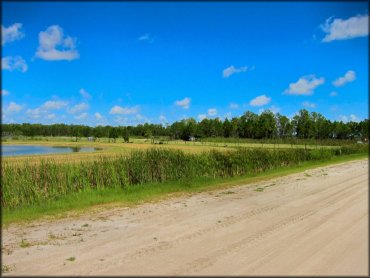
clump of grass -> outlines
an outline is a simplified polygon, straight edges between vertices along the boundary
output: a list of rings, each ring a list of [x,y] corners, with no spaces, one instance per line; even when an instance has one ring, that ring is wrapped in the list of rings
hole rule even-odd
[[[13,164],[9,162],[3,164],[2,183],[2,208],[11,209],[43,203],[47,201],[54,201],[72,193],[96,191],[108,189],[121,189],[128,190],[132,187],[155,183],[161,183],[171,181],[179,181],[191,189],[194,179],[203,178],[213,179],[238,176],[255,175],[270,170],[290,166],[298,165],[306,161],[316,161],[327,160],[335,156],[353,153],[367,152],[369,146],[365,146],[350,146],[342,147],[340,152],[336,149],[278,149],[274,150],[268,149],[256,149],[238,148],[237,150],[221,151],[213,150],[198,154],[187,153],[177,150],[155,148],[139,151],[134,151],[128,155],[119,155],[115,157],[102,157],[93,161],[85,161],[78,163],[57,163],[51,160],[41,160],[40,163],[25,162]]]
[[[12,269],[12,267],[8,265],[1,265],[1,273],[7,273],[11,271]]]
[[[22,239],[20,243],[20,247],[22,248],[26,248],[31,246],[31,245],[26,239]]]
[[[52,240],[57,239],[57,236],[50,232],[48,236],[48,238]]]
[[[234,194],[236,193],[233,191],[224,191],[226,192],[221,192],[221,194],[227,194],[225,195]]]

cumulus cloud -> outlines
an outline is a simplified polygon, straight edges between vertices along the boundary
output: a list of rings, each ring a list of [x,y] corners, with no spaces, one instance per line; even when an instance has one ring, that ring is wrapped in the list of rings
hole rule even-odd
[[[266,108],[263,108],[259,109],[259,114],[260,114],[268,110],[272,112],[274,114],[278,114],[276,113],[280,112],[280,108],[276,106],[272,105],[271,107],[264,109]]]
[[[188,109],[190,106],[191,99],[187,97],[182,100],[175,101],[175,105],[182,107],[184,109]]]
[[[315,103],[311,103],[311,102],[306,101],[302,103],[303,106],[309,108],[315,108],[316,106],[316,104]]]
[[[356,73],[354,71],[350,70],[346,72],[344,76],[340,77],[334,81],[333,82],[332,84],[337,87],[343,86],[347,83],[352,82],[356,79]]]
[[[246,72],[248,68],[247,66],[239,67],[241,68],[235,68],[233,65],[223,70],[222,74],[223,78],[227,78],[234,74],[244,72]]]
[[[167,119],[164,115],[160,115],[159,118],[160,122],[164,123],[169,121]]]
[[[321,29],[327,34],[322,40],[322,42],[330,42],[336,40],[341,40],[352,39],[358,37],[363,37],[369,35],[369,30],[368,26],[369,22],[369,15],[358,15],[344,20],[339,18],[335,19],[331,17],[326,20],[325,24],[321,25]]]
[[[91,99],[91,96],[85,89],[81,88],[80,91],[79,91],[83,98],[87,99]]]
[[[316,88],[321,85],[325,82],[325,78],[316,78],[315,75],[308,75],[300,78],[297,82],[289,84],[289,88],[285,90],[284,94],[295,95],[312,95],[315,88]]]
[[[206,118],[207,118],[207,115],[205,114],[199,114],[198,117],[199,120],[201,121]]]
[[[236,103],[230,103],[229,108],[232,109],[238,109],[239,107],[240,106]]]
[[[49,110],[57,110],[67,106],[68,103],[64,101],[57,100],[55,101],[46,101],[41,107],[42,109]]]
[[[139,41],[147,42],[151,43],[154,42],[155,39],[151,34],[147,33],[143,35],[138,38]]]
[[[74,105],[73,107],[68,110],[68,112],[72,114],[76,114],[86,110],[89,109],[89,105],[86,103],[82,102],[82,103]]]
[[[213,108],[209,108],[211,109],[208,109],[208,114],[209,116],[213,116],[217,115],[217,109]]]
[[[12,25],[11,25],[8,27],[1,26],[2,40],[2,45],[6,45],[5,44],[13,41],[22,39],[24,37],[24,33],[19,30],[22,28],[22,24],[20,23],[16,23]]]
[[[262,96],[257,96],[257,97],[251,100],[249,104],[252,106],[262,106],[268,104],[271,100],[271,98],[266,96],[267,95],[260,95]]]
[[[1,95],[6,96],[10,94],[9,91],[2,89],[1,91]]]
[[[29,117],[33,119],[37,119],[41,117],[41,114],[46,112],[46,111],[39,108],[34,108],[36,109],[27,109],[26,113]]]
[[[339,120],[345,122],[345,123],[350,121],[354,122],[358,122],[360,121],[358,117],[356,115],[352,114],[348,115],[350,116],[340,115],[339,116]]]
[[[112,114],[121,114],[125,115],[130,114],[134,114],[138,113],[139,109],[139,107],[138,106],[128,107],[123,107],[116,105],[112,107],[109,113]]]
[[[85,111],[84,113],[81,113],[80,115],[73,117],[77,120],[83,120],[87,119],[88,115]]]
[[[49,120],[55,119],[56,117],[57,116],[53,113],[46,115],[46,117],[45,118]]]
[[[8,106],[5,109],[5,113],[16,113],[22,110],[23,108],[23,106],[18,104],[14,102],[10,102]]]
[[[26,72],[28,69],[28,67],[24,59],[20,56],[16,56],[12,57],[13,56],[6,56],[8,57],[3,57],[1,63],[2,61],[2,69],[5,70],[13,71],[14,70],[18,70],[22,72]]]
[[[76,39],[69,36],[65,36],[63,30],[60,26],[56,25],[52,25],[45,30],[39,33],[39,46],[36,53],[36,56],[42,59],[49,61],[67,60],[70,61],[79,58],[79,53],[76,49]]]
[[[272,113],[276,114],[280,112],[281,109],[279,107],[272,105],[269,109]]]
[[[331,97],[334,97],[338,95],[338,93],[334,91],[333,90],[330,94]]]
[[[103,118],[101,114],[97,112],[94,114],[95,118],[95,119],[99,120]]]
[[[59,100],[50,100],[52,101],[47,101],[41,105],[41,106],[34,109],[27,109],[26,113],[28,117],[33,119],[37,119],[41,118],[41,116],[45,117],[47,119],[52,119],[49,117],[52,117],[53,113],[49,113],[50,110],[58,110],[63,108],[67,106],[68,104],[67,102]]]

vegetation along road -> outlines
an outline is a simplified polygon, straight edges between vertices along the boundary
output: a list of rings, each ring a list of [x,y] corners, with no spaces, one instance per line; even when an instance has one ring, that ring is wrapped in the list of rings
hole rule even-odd
[[[27,224],[9,224],[3,230],[3,275],[122,275],[195,275],[199,274],[220,275],[368,275],[368,158],[349,162],[312,169],[278,178],[191,195],[179,196],[159,202],[147,203],[133,207],[115,207],[108,209],[100,209],[76,216],[59,219],[34,221]]]

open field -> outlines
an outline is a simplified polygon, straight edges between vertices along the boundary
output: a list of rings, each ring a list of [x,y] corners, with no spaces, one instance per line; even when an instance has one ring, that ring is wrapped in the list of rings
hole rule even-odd
[[[203,275],[368,275],[368,159],[317,168],[272,180],[262,181],[253,184],[174,198],[157,203],[148,203],[133,208],[123,207],[99,210],[78,216],[50,221],[35,221],[25,225],[13,224],[3,229],[3,275]]]
[[[4,145],[34,145],[57,146],[84,147],[91,147],[98,148],[101,149],[93,152],[82,152],[59,154],[36,155],[13,157],[4,157],[2,162],[15,162],[13,163],[29,161],[38,162],[40,158],[60,162],[79,162],[87,160],[96,160],[102,157],[115,157],[118,155],[125,155],[134,150],[145,150],[151,148],[171,149],[180,150],[189,153],[199,153],[205,151],[216,149],[222,151],[226,149],[224,146],[201,145],[201,146],[183,143],[163,144],[152,144],[143,140],[134,141],[134,143],[121,143],[123,142],[110,143],[104,140],[97,142],[90,142],[86,140],[76,142],[57,140],[50,141],[15,140],[3,142]]]
[[[215,150],[223,151],[228,150],[233,150],[240,147],[247,148],[282,149],[300,149],[304,148],[311,149],[329,149],[338,148],[338,146],[306,145],[302,144],[278,144],[256,142],[252,143],[242,140],[237,143],[231,140],[231,142],[187,142],[180,140],[164,141],[160,144],[158,139],[153,145],[149,139],[135,138],[130,139],[130,143],[123,143],[123,139],[117,139],[116,143],[109,142],[109,138],[100,138],[99,141],[93,142],[88,141],[87,138],[81,138],[75,143],[71,137],[37,137],[31,140],[24,137],[18,140],[6,140],[2,141],[2,145],[33,145],[56,146],[85,147],[92,147],[100,149],[98,151],[91,152],[39,155],[12,157],[4,157],[2,162],[9,162],[16,163],[30,161],[38,163],[40,158],[60,162],[79,162],[89,160],[97,160],[102,157],[115,157],[118,155],[126,155],[135,150],[143,150],[155,147],[155,148],[180,150],[189,153],[198,153],[206,151]]]

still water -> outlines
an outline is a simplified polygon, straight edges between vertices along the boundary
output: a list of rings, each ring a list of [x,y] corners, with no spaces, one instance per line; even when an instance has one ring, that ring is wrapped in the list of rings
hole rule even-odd
[[[58,154],[62,153],[83,152],[91,152],[97,150],[97,148],[89,147],[76,147],[54,146],[49,146],[29,145],[2,145],[1,148],[1,156],[5,157],[6,156],[18,156],[25,155],[48,154]]]

